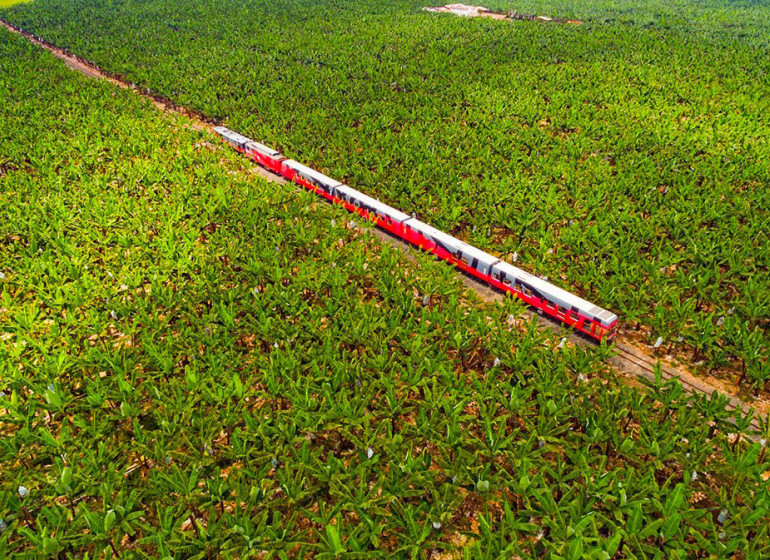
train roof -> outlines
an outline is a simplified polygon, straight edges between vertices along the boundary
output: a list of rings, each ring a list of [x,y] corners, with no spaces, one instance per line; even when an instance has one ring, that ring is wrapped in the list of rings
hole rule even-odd
[[[276,157],[281,155],[280,152],[263,144],[254,141],[250,141],[246,146],[247,149],[251,149],[259,152],[270,157]]]
[[[609,326],[617,320],[617,315],[573,294],[506,262],[500,261],[494,268],[514,277],[542,294],[555,303],[568,309],[577,308],[580,313],[600,321],[603,326]]]
[[[283,164],[296,172],[317,182],[329,188],[336,188],[342,186],[342,183],[298,162],[294,160],[286,160]]]
[[[360,202],[367,208],[371,209],[383,215],[389,216],[393,220],[399,223],[402,223],[410,219],[410,216],[377,200],[346,185],[336,188],[338,194],[342,194]]]
[[[252,140],[225,127],[219,126],[214,128],[214,131],[221,136],[227,139],[237,143],[241,145],[245,145],[247,143],[252,142]]]
[[[446,233],[431,226],[417,219],[413,219],[408,222],[408,227],[417,231],[423,235],[439,242],[447,248],[450,248],[460,252],[472,259],[476,259],[488,265],[495,264],[499,259]]]

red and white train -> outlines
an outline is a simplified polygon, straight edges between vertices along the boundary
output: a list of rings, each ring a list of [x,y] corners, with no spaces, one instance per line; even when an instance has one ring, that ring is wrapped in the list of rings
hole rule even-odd
[[[283,156],[277,151],[223,127],[214,127],[215,132],[233,148],[245,154],[265,168],[371,221],[384,230],[432,253],[476,277],[499,289],[510,293],[550,316],[597,340],[614,338],[617,319],[616,315],[451,236],[302,164]]]

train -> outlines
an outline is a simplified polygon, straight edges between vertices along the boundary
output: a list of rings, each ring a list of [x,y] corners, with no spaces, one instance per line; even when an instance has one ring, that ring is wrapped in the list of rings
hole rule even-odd
[[[226,144],[247,156],[264,168],[327,199],[368,220],[389,233],[431,253],[501,291],[510,293],[545,314],[598,341],[610,341],[615,337],[618,318],[615,314],[460,240],[425,223],[296,161],[283,156],[280,152],[219,125],[213,129]]]

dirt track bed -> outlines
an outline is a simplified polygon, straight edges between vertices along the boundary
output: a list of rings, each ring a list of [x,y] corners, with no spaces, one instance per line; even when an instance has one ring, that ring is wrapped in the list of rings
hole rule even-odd
[[[446,4],[448,5],[433,7],[424,7],[422,10],[433,13],[448,13],[463,17],[478,17],[499,20],[543,22],[570,24],[580,25],[584,22],[578,20],[546,16],[533,14],[521,14],[514,12],[493,11],[482,6],[478,6],[459,4]]]

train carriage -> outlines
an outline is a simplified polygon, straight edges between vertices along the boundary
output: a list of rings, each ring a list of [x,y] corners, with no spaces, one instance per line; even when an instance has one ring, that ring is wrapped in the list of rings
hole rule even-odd
[[[222,137],[224,141],[240,152],[246,152],[246,147],[248,143],[252,142],[250,139],[230,130],[225,127],[215,127],[214,131]]]
[[[403,236],[404,228],[404,223],[412,217],[391,207],[356,190],[348,186],[344,185],[336,189],[336,195],[347,209],[358,214],[367,219],[373,221],[379,226],[399,236]]]
[[[281,164],[286,158],[278,151],[263,144],[253,141],[249,141],[246,145],[245,150],[247,154],[255,161],[264,167],[277,174],[281,174]]]
[[[291,180],[319,194],[332,201],[337,201],[335,193],[337,188],[342,186],[342,183],[333,179],[294,160],[285,160],[281,162],[281,174],[289,180]]]
[[[539,309],[577,329],[597,339],[610,338],[614,335],[617,319],[616,315],[527,272],[506,262],[500,261],[493,266],[490,282],[497,287],[514,293],[519,297]]]
[[[406,229],[411,230],[408,234],[408,239],[413,243],[435,253],[442,258],[450,261],[476,276],[486,278],[491,272],[491,267],[500,260],[468,244],[417,219],[411,219],[406,224]]]

